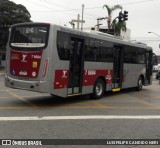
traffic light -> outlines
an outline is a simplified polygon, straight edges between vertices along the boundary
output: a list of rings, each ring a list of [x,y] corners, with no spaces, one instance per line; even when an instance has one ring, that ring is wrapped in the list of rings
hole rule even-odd
[[[122,21],[123,15],[122,10],[120,13],[119,11],[119,16],[118,17],[119,21]]]
[[[124,11],[123,20],[126,21],[128,20],[128,11]]]

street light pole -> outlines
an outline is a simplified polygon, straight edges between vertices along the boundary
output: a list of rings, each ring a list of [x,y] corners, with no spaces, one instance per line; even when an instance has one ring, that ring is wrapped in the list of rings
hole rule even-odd
[[[150,33],[154,34],[159,37],[160,37],[160,35],[157,34],[153,32],[147,32]],[[159,43],[159,47],[160,49],[160,45]]]
[[[160,35],[157,34],[153,32],[147,32],[150,33],[154,34],[159,37],[160,37]]]

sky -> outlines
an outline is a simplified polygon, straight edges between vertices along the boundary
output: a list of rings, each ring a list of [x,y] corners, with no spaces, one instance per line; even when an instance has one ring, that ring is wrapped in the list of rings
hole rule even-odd
[[[25,6],[31,15],[31,20],[35,22],[44,22],[56,24],[64,26],[71,27],[69,23],[72,19],[77,19],[77,14],[82,14],[82,4],[84,4],[84,17],[85,23],[82,25],[85,27],[91,27],[95,26],[97,22],[97,18],[102,17],[107,17],[107,12],[103,5],[110,5],[108,6],[121,5],[123,8],[123,12],[124,10],[128,11],[128,17],[127,26],[131,31],[131,40],[135,40],[138,42],[143,42],[152,47],[154,52],[158,55],[160,55],[160,7],[160,0],[10,0],[17,4],[21,4]],[[119,15],[119,9],[113,13],[113,19]],[[104,25],[103,26],[107,25],[106,19],[100,22]],[[152,32],[154,33],[147,33]],[[156,33],[157,35],[153,34]]]

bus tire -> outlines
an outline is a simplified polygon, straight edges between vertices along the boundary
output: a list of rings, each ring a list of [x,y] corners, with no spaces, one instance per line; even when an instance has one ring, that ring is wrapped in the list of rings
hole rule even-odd
[[[143,80],[141,76],[140,76],[137,83],[137,91],[141,91],[143,87]]]
[[[95,99],[93,100],[99,99],[103,96],[105,89],[105,84],[103,80],[101,79],[97,79],[95,82],[93,89],[93,93],[91,95],[91,99]]]

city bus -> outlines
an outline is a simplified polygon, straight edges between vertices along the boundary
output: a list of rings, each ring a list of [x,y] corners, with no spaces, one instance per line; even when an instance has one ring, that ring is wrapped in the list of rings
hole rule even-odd
[[[150,85],[152,82],[153,56],[152,48],[142,44],[128,42],[110,35],[96,31],[86,32],[60,26],[54,24],[40,23],[32,23],[22,23],[11,26],[7,47],[6,58],[6,67],[5,84],[7,87],[32,91],[40,92],[62,97],[67,97],[79,95],[91,94],[91,98],[97,99],[101,98],[106,90],[116,92],[122,89],[134,87],[141,91],[143,86]]]

